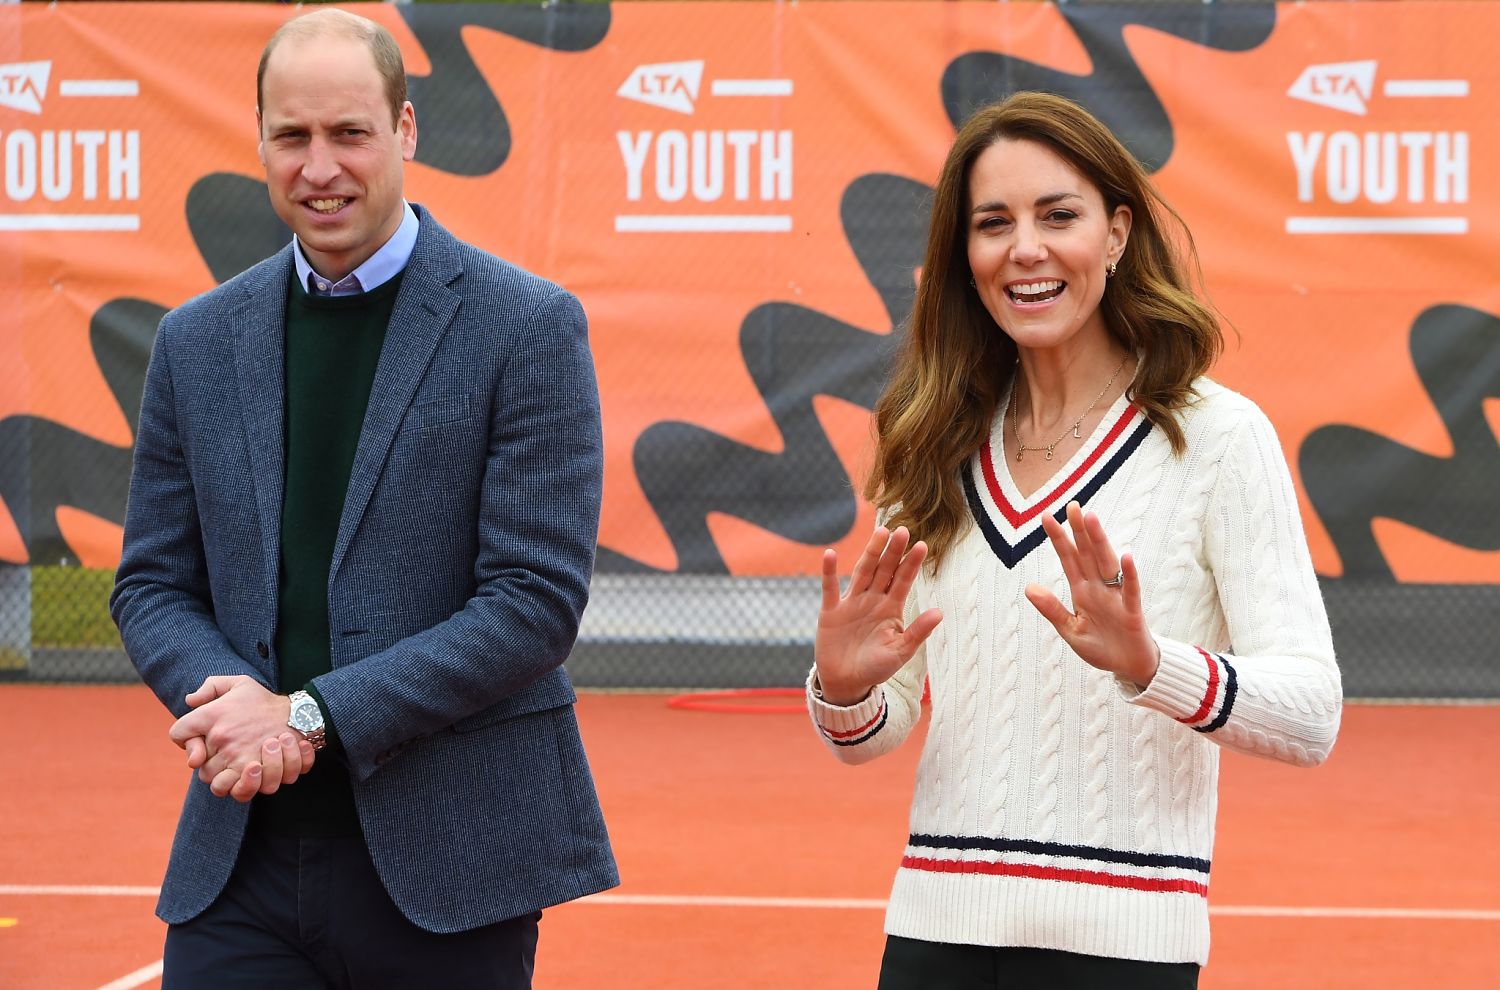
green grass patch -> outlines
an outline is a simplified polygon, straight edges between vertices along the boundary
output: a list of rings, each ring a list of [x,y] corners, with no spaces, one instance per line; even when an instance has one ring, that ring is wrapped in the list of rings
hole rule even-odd
[[[52,566],[34,566],[32,570],[32,641],[35,648],[122,648],[118,632],[108,612],[107,604],[114,578],[114,571]]]

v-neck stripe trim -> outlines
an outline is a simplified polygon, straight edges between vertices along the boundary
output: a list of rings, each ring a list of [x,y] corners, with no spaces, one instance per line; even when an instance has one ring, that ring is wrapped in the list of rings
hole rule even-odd
[[[1110,448],[1124,431],[1132,419],[1138,415],[1138,409],[1130,403],[1100,442],[1068,477],[1056,486],[1044,497],[1037,500],[1027,509],[1019,511],[1012,507],[999,482],[994,467],[991,445],[988,441],[981,447],[980,454],[981,465],[987,488],[999,510],[1013,528],[1019,528],[1041,513],[1061,495],[1073,487]]]
[[[1008,568],[1013,568],[1047,537],[1038,517],[1049,508],[1059,522],[1065,522],[1067,502],[1075,500],[1085,506],[1140,445],[1152,429],[1152,424],[1131,405],[1096,448],[1064,483],[1054,488],[1046,498],[1037,502],[1023,513],[1014,513],[996,481],[987,441],[980,451],[979,462],[995,508],[1000,511],[1016,536],[1014,544],[1004,537],[976,485],[973,470],[963,470],[961,479],[970,510],[981,532],[998,559]],[[1062,498],[1096,464],[1097,470],[1071,499]],[[1140,422],[1126,435],[1126,429],[1136,417]],[[1023,534],[1019,529],[1029,521],[1034,524]]]

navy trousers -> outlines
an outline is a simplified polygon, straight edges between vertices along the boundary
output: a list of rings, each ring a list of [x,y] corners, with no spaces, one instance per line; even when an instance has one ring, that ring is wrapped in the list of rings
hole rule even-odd
[[[465,932],[435,935],[412,924],[391,901],[375,871],[362,837],[306,838],[265,834],[250,830],[227,888],[205,912],[185,923],[169,927],[165,945],[163,990],[391,990],[437,986],[451,990],[530,990],[541,912]]]
[[[1158,963],[1106,958],[1054,950],[1013,947],[1001,948],[929,942],[888,935],[877,990],[1107,990],[1195,990],[1200,967],[1192,963]]]

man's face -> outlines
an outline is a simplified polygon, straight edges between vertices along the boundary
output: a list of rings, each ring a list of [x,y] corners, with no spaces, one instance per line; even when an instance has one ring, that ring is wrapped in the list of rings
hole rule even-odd
[[[277,215],[296,233],[313,268],[335,281],[361,265],[392,236],[403,218],[403,163],[415,156],[416,128],[412,104],[406,103],[394,125],[382,82],[369,49],[360,41],[334,36],[283,40],[272,52],[263,76],[259,155],[266,169],[270,198]]]

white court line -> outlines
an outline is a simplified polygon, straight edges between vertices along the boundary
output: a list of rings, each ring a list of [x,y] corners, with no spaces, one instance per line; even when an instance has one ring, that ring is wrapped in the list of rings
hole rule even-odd
[[[135,886],[59,885],[0,885],[0,896],[28,896],[49,895],[72,896],[124,896],[157,897],[160,893],[160,887]]]
[[[690,895],[618,894],[602,893],[580,899],[577,904],[607,906],[739,907],[759,908],[883,910],[888,906],[885,899]],[[1391,919],[1500,921],[1500,910],[1466,909],[1305,906],[1210,905],[1209,914],[1225,916],[1305,918],[1387,918]],[[159,896],[159,887],[135,886],[39,885],[0,885],[0,896]]]
[[[882,899],[745,897],[605,894],[594,895],[578,900],[578,904],[660,906],[735,907],[825,909],[865,909],[884,910],[888,903]],[[1267,906],[1211,906],[1209,911],[1211,915],[1265,917],[1331,918],[1382,918],[1424,920],[1461,920],[1500,921],[1500,910],[1313,907]]]
[[[97,990],[130,990],[163,975],[163,960],[159,960],[151,964],[102,986]]]
[[[137,80],[62,80],[59,84],[59,95],[71,97],[134,97],[139,95],[139,84]]]
[[[1388,97],[1466,97],[1470,94],[1468,80],[1388,80],[1383,87],[1384,95]]]

